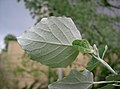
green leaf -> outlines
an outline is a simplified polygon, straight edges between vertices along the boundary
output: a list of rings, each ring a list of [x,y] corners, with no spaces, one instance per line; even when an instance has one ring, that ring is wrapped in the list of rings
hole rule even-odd
[[[93,51],[94,51],[92,46],[91,46],[87,40],[83,39],[84,40],[74,40],[72,44],[73,46],[74,47],[78,50],[83,53],[93,53]]]
[[[87,65],[86,69],[90,71],[91,71],[99,65],[100,63],[96,58],[92,57],[92,58],[87,64]],[[101,48],[99,51],[100,58],[101,56],[102,58],[105,48]]]
[[[50,17],[48,18],[43,18],[39,23],[23,33],[19,38],[18,36],[18,41],[22,48],[30,55],[33,60],[40,62],[43,64],[53,67],[65,67],[67,66],[75,60],[79,52],[74,48],[73,49],[72,42],[76,39],[82,39],[80,33],[76,27],[74,23],[71,18],[63,17]]]
[[[120,74],[116,75],[111,74],[107,76],[106,79],[108,81],[116,81],[120,80]]]
[[[91,85],[92,87],[93,81],[93,76],[92,72],[87,71],[89,70],[84,70],[83,72],[79,72],[75,70],[72,70],[68,76],[63,79],[53,83],[48,86],[49,89],[88,89],[89,88],[90,89]]]
[[[109,84],[103,87],[97,89],[115,89],[115,87],[111,84]]]
[[[94,58],[92,58],[87,64],[87,65],[86,69],[90,71],[91,71],[95,68],[100,64],[100,62]]]
[[[111,74],[106,77],[106,81],[119,81],[120,79],[120,74],[117,75]],[[115,85],[114,87],[112,84],[108,84],[105,86],[97,89],[115,89]],[[119,86],[116,87],[116,88],[117,89]]]

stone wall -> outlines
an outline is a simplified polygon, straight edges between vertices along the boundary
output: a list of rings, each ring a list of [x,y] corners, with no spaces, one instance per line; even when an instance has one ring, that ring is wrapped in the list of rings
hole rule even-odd
[[[52,70],[52,75],[49,75],[50,70],[49,70],[47,66],[41,64],[35,61],[29,60],[31,59],[27,56],[26,55],[24,51],[19,45],[18,42],[14,41],[10,41],[8,47],[8,52],[6,54],[7,56],[4,61],[3,59],[3,64],[6,71],[7,80],[8,78],[11,82],[10,83],[11,86],[16,86],[19,88],[17,89],[22,89],[24,87],[31,87],[29,86],[35,82],[36,82],[36,83],[33,89],[36,89],[36,87],[47,87],[48,83],[48,82],[55,81],[57,77],[57,73],[61,73],[57,71],[59,70],[57,69],[52,69],[51,72]],[[89,57],[86,56],[80,53],[79,53],[78,57],[76,59],[71,65],[71,67],[69,66],[66,68],[62,68],[63,73],[64,75],[68,75],[71,69],[75,69],[74,68],[78,70],[81,70],[85,68],[86,64],[89,60]],[[11,88],[14,89],[16,88]],[[54,73],[56,74],[53,74]]]
[[[33,83],[38,80],[39,84],[37,84],[37,81],[36,84],[36,85],[33,89],[36,89],[36,86],[42,86],[40,85],[42,85],[41,82],[44,83],[46,83],[46,84],[43,85],[46,85],[47,84],[47,76],[42,73],[40,74],[39,79],[36,80],[36,77],[32,76],[33,71],[32,73],[32,71],[37,70],[39,71],[46,70],[46,72],[48,67],[45,66],[39,63],[34,62],[27,57],[25,57],[25,53],[19,45],[18,42],[14,41],[10,41],[8,46],[7,59],[8,60],[9,68],[6,68],[10,71],[9,72],[8,74],[10,75],[9,79],[12,81],[17,81],[17,85],[19,89],[22,89],[24,87],[31,87],[29,86]],[[24,64],[23,66],[23,62],[27,62]],[[39,69],[44,68],[41,70]]]

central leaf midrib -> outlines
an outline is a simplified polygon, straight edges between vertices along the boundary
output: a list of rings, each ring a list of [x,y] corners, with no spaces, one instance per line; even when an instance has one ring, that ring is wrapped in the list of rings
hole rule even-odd
[[[89,81],[83,81],[85,82],[79,81],[81,82],[59,82],[62,84],[93,84],[93,82]]]
[[[53,42],[55,43],[51,42],[45,41],[36,40],[25,38],[20,37],[17,39],[27,40],[35,42],[44,43],[55,45],[66,46],[72,47],[72,43],[71,45],[67,44],[59,43]]]

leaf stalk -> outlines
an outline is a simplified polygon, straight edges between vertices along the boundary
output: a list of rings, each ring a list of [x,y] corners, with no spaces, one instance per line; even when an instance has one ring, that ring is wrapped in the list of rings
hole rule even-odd
[[[102,59],[101,58],[94,55],[92,56],[95,58],[100,62],[112,73],[116,75],[118,74],[111,68],[112,67],[108,65],[110,64],[108,64]]]
[[[97,82],[93,82],[93,84],[98,84],[109,83],[120,83],[120,81],[99,81]]]

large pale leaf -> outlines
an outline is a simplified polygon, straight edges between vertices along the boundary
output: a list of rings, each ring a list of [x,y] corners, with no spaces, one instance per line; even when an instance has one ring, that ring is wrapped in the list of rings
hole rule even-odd
[[[28,55],[29,53],[32,59],[40,62],[49,66],[54,67],[64,67],[68,66],[71,62],[73,62],[78,54],[78,51],[72,47],[72,42],[76,39],[81,39],[81,37],[80,33],[73,22],[71,18],[63,17],[51,17],[47,18],[43,18],[39,23],[23,33],[19,38],[18,36],[18,41],[22,48],[27,51]]]
[[[48,85],[49,89],[88,89],[89,88],[90,89],[93,83],[93,76],[92,72],[87,71],[89,70],[84,70],[83,72],[79,72],[75,70],[72,70],[68,76],[61,80],[49,85],[49,87]]]

